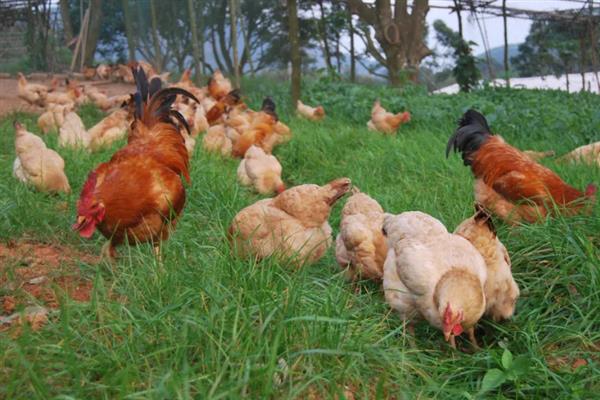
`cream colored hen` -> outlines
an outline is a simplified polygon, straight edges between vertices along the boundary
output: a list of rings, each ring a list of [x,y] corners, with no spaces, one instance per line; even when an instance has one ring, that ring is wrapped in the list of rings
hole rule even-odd
[[[356,280],[361,278],[377,280],[381,280],[383,276],[383,267],[387,253],[387,245],[386,240],[382,233],[384,211],[377,201],[365,194],[353,189],[354,193],[348,200],[343,208],[339,234],[336,239],[336,258],[339,265],[345,269],[347,277],[351,280]]]
[[[64,123],[66,114],[72,110],[72,105],[66,105],[50,104],[47,106],[47,110],[38,117],[37,125],[44,134],[46,134],[52,131],[58,131]]]
[[[322,120],[325,116],[325,112],[323,106],[312,107],[305,104],[302,101],[298,100],[297,105],[297,113],[301,116],[308,119],[313,121],[317,121]]]
[[[26,101],[31,104],[42,106],[44,105],[49,90],[46,86],[41,84],[29,83],[23,74],[19,72],[18,74],[17,87],[18,96]]]
[[[484,290],[486,298],[486,315],[497,321],[510,318],[514,313],[516,302],[520,294],[518,286],[511,273],[511,261],[507,250],[497,236],[490,216],[481,206],[477,205],[475,214],[463,222],[456,228],[454,233],[467,239],[482,255],[487,267],[487,278]]]
[[[351,183],[348,178],[340,178],[322,186],[311,184],[300,185],[286,190],[274,198],[261,200],[242,210],[236,215],[229,228],[229,236],[234,249],[241,257],[255,257],[259,259],[275,255],[286,258],[292,258],[294,263],[298,265],[315,262],[323,256],[331,244],[332,240],[332,230],[328,222],[329,215],[332,207],[338,199],[348,192]]]
[[[63,147],[77,147],[88,148],[90,143],[90,136],[79,116],[74,112],[69,112],[66,116],[64,122],[59,131],[59,145]]]
[[[64,160],[53,149],[48,149],[42,139],[32,133],[28,132],[24,126],[17,122],[14,125],[16,131],[15,142],[16,158],[13,165],[13,175],[22,182],[33,185],[37,190],[47,192],[62,192],[69,193],[71,189],[67,178],[64,172]]]
[[[128,111],[124,109],[118,109],[107,116],[100,121],[88,131],[89,143],[90,150],[95,151],[110,145],[116,141],[124,138],[127,134],[130,123],[128,116]]]
[[[281,165],[275,156],[266,154],[260,147],[252,146],[246,152],[244,158],[240,162],[237,172],[238,179],[241,184],[247,186],[253,186],[256,191],[262,194],[281,193],[285,190],[285,186],[281,178],[282,169]]]
[[[487,277],[486,265],[481,255],[474,246],[463,237],[449,233],[440,221],[422,212],[405,212],[397,216],[386,214],[383,226],[389,248],[384,267],[383,287],[388,304],[398,312],[407,322],[419,317],[424,318],[433,326],[443,331],[445,339],[455,348],[455,337],[466,330],[473,345],[477,346],[474,331],[475,326],[486,309],[484,287]]]
[[[369,130],[390,134],[395,134],[400,125],[410,121],[410,112],[405,112],[394,114],[390,113],[383,108],[378,99],[374,104],[371,113],[371,119],[366,123]]]

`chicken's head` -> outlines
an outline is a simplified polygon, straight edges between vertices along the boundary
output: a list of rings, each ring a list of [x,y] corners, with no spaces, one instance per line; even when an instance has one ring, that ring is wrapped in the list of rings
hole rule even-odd
[[[72,229],[78,232],[83,238],[90,238],[93,234],[98,223],[103,221],[105,214],[105,209],[103,204],[95,199],[94,195],[94,191],[97,181],[97,173],[93,170],[89,175],[87,180],[83,188],[79,199],[77,203],[77,219],[76,223],[72,225]]]
[[[451,338],[462,334],[463,328],[461,324],[464,318],[464,314],[463,311],[454,311],[451,307],[450,303],[447,303],[442,319],[443,323],[443,330],[444,336],[446,341],[450,341]]]

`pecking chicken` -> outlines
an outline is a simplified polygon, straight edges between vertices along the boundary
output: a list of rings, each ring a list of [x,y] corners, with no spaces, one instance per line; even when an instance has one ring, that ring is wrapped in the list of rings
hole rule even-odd
[[[325,112],[323,106],[312,107],[305,104],[302,101],[298,100],[297,105],[297,113],[301,116],[308,119],[313,121],[317,121],[322,120],[325,116]]]
[[[237,172],[238,179],[241,184],[247,186],[253,186],[257,192],[262,194],[281,193],[285,190],[285,186],[281,178],[282,169],[281,165],[275,156],[267,154],[259,147],[255,146],[251,146],[245,154],[244,158],[240,162]]]
[[[19,72],[17,75],[18,77],[17,86],[18,96],[26,101],[31,104],[41,106],[45,104],[46,100],[49,90],[45,85],[41,84],[29,83],[23,74]]]
[[[82,87],[79,86],[74,82],[67,79],[66,82],[66,92],[53,91],[48,93],[45,98],[45,104],[52,104],[71,105],[72,108],[75,105],[80,105],[84,103],[87,99],[87,98]]]
[[[506,221],[512,223],[517,223],[521,221],[534,222],[554,211],[553,203],[567,215],[576,213],[588,208],[585,203],[593,204],[597,187],[589,183],[584,193],[568,185],[554,172],[530,159],[527,155],[506,143],[500,136],[490,134],[490,129],[484,116],[472,109],[464,114],[454,135],[449,139],[446,151],[447,158],[452,149],[461,152],[464,164],[470,166],[475,178],[475,195],[476,201]]]
[[[231,83],[228,79],[224,77],[220,70],[216,70],[211,77],[208,82],[208,91],[210,96],[216,101],[220,100],[233,90]]]
[[[15,129],[15,142],[16,158],[13,165],[13,175],[22,182],[33,185],[39,191],[55,193],[59,192],[70,193],[71,189],[67,178],[64,171],[64,161],[56,151],[48,149],[42,139],[32,133],[28,132],[23,125],[15,121],[14,125]]]
[[[107,64],[99,64],[96,68],[96,75],[101,79],[106,80],[110,78],[112,71],[112,66],[111,66]]]
[[[379,281],[383,278],[383,267],[387,254],[387,244],[382,232],[384,212],[380,205],[371,197],[353,188],[353,194],[347,201],[342,211],[342,216],[339,233],[336,239],[336,259],[341,268],[345,269],[347,279],[356,280],[363,278]]]
[[[371,118],[367,124],[368,129],[372,131],[376,131],[389,134],[395,134],[400,125],[410,121],[411,117],[409,112],[404,112],[396,114],[393,114],[387,111],[383,108],[378,100],[376,100],[371,111]]]
[[[491,217],[480,205],[476,205],[476,211],[474,215],[463,222],[455,229],[454,233],[467,239],[481,254],[487,266],[487,278],[484,288],[486,299],[486,308],[485,315],[490,317],[495,321],[509,319],[514,314],[516,303],[520,293],[519,288],[511,273],[511,261],[507,250],[497,236]]]
[[[245,109],[245,104],[241,100],[239,89],[235,89],[219,100],[206,112],[205,117],[210,126],[219,123],[223,121],[222,116],[228,112],[231,107],[238,106],[237,108],[241,109]]]
[[[135,73],[137,88],[135,96],[135,111],[127,145],[115,153],[108,162],[102,163],[90,173],[83,187],[77,206],[77,220],[73,227],[84,238],[91,238],[96,228],[109,240],[104,250],[112,259],[116,257],[116,247],[126,241],[132,244],[139,242],[151,242],[158,254],[160,241],[167,239],[184,207],[186,196],[182,176],[189,182],[189,160],[181,130],[188,127],[183,117],[171,108],[178,94],[196,100],[190,93],[178,88],[161,89],[160,79],[154,79],[149,84],[143,70],[137,69]]]
[[[113,112],[104,118],[91,128],[88,130],[89,144],[90,151],[96,151],[104,147],[108,146],[126,136],[130,123],[128,116],[128,111],[122,108]]]
[[[47,110],[38,117],[37,125],[42,132],[46,134],[52,131],[58,131],[64,123],[66,115],[72,111],[72,107],[69,105],[47,104]]]
[[[234,249],[241,257],[254,257],[261,259],[274,255],[292,259],[295,264],[299,265],[316,262],[322,257],[331,244],[332,238],[332,230],[328,222],[331,208],[339,198],[349,191],[351,182],[346,178],[341,178],[322,186],[311,184],[300,185],[286,190],[274,198],[261,200],[243,209],[236,215],[229,228],[229,236]]]
[[[77,113],[72,111],[66,114],[65,119],[59,130],[59,138],[58,142],[61,147],[84,148],[88,149],[90,142],[90,136],[85,127],[81,119]]]
[[[278,121],[278,117],[275,111],[276,105],[269,96],[263,100],[261,111],[257,112],[251,113],[251,119],[250,126],[243,131],[238,139],[234,141],[232,149],[232,155],[236,157],[243,157],[249,147],[253,145],[263,148],[267,153],[271,153],[274,145],[277,144],[277,140],[275,128]]]
[[[596,165],[600,166],[600,142],[597,142],[582,146],[577,148],[565,155],[560,158],[560,161],[579,162],[591,165],[597,164]]]
[[[387,236],[388,252],[384,267],[383,285],[386,300],[391,307],[399,312],[403,319],[410,323],[418,317],[424,318],[433,326],[443,331],[446,341],[455,348],[455,337],[466,331],[472,344],[477,347],[474,331],[476,325],[486,309],[484,287],[487,277],[486,266],[482,257],[475,247],[463,237],[449,233],[441,222],[426,214],[419,212],[405,212],[396,216],[388,214],[384,217],[383,232]]]

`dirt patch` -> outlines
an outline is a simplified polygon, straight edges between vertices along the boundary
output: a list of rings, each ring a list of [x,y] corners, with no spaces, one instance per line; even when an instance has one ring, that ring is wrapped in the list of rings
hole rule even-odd
[[[42,108],[31,105],[24,100],[18,97],[17,88],[17,80],[14,78],[0,78],[0,118],[13,112],[42,113]],[[92,85],[103,91],[109,96],[131,93],[136,89],[134,85],[121,82],[103,81],[82,81],[78,80],[81,84],[88,85]],[[41,83],[50,86],[53,75],[37,74],[35,77],[29,77],[28,81],[32,83]],[[55,75],[61,83],[59,90],[64,90],[64,80],[68,75]]]
[[[0,243],[0,291],[3,295],[0,301],[2,307],[0,311],[4,314],[11,314],[22,306],[40,303],[50,308],[55,309],[59,307],[61,295],[65,294],[71,299],[84,302],[89,301],[93,283],[89,280],[81,276],[77,263],[81,261],[92,264],[98,263],[100,258],[76,250],[66,246],[28,241],[14,241],[7,243]]]

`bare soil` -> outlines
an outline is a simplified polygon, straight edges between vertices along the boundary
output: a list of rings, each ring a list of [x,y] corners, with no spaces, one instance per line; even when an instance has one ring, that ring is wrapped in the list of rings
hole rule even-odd
[[[0,78],[0,118],[13,112],[18,112],[41,113],[42,109],[39,107],[30,105],[26,101],[19,98],[17,91],[17,80],[14,78]],[[122,82],[104,81],[95,80],[91,81],[77,80],[84,85],[92,85],[97,87],[101,90],[106,92],[109,96],[125,94],[134,92],[135,85]],[[56,76],[61,83],[61,87],[64,87],[64,81],[67,75],[54,75],[36,74],[27,78],[29,82],[36,83],[41,83],[50,86],[51,80]]]

